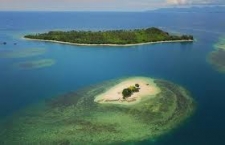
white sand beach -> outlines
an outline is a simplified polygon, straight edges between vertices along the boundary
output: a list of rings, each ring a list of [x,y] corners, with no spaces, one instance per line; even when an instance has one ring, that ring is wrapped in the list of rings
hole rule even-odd
[[[75,43],[67,42],[52,40],[45,40],[39,39],[23,38],[25,37],[21,38],[24,39],[32,41],[36,41],[47,42],[56,43],[69,45],[82,46],[103,46],[118,47],[118,46],[125,47],[136,46],[150,44],[166,43],[179,43],[188,42],[192,42],[195,40],[175,40],[163,41],[149,42],[143,43],[127,44],[89,44]]]
[[[154,81],[153,79],[142,77],[134,77],[125,80],[111,88],[107,91],[97,96],[96,96],[94,101],[100,103],[108,103],[119,104],[123,104],[127,105],[136,103],[140,101],[142,99],[148,97],[155,97],[160,91],[160,90],[153,81]],[[134,93],[129,97],[125,99],[123,99],[123,97],[122,93],[123,89],[127,88],[131,86],[134,86],[135,84],[139,84],[139,88],[140,88],[139,92],[136,92]]]

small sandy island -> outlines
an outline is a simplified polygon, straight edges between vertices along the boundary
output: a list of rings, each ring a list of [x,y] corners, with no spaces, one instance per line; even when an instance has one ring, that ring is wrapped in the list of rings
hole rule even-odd
[[[129,105],[134,104],[138,102],[143,99],[147,98],[152,97],[152,98],[156,96],[156,94],[160,93],[160,88],[155,84],[153,79],[149,78],[141,77],[136,77],[132,78],[129,78],[123,81],[111,88],[107,91],[97,96],[96,96],[94,101],[100,103],[105,103],[120,104]],[[125,98],[123,94],[123,90],[127,88],[134,88],[136,83],[137,85],[138,83],[138,90],[137,92],[133,92],[130,96]]]

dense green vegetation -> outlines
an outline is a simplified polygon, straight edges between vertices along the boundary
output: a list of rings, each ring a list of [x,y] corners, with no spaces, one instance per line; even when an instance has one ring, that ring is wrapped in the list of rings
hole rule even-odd
[[[59,31],[51,31],[47,33],[38,34],[32,35],[26,35],[25,38],[35,39],[48,40],[52,40],[66,42],[84,44],[122,44],[120,45],[127,44],[145,43],[150,42],[164,41],[175,40],[193,40],[193,36],[189,35],[183,35],[179,36],[175,35],[171,35],[167,32],[164,31],[157,28],[152,27],[152,28],[143,29],[127,30],[118,30],[98,31],[65,31],[67,32]]]
[[[135,84],[135,86],[131,86],[128,88],[126,88],[122,91],[123,99],[127,99],[126,98],[131,96],[133,93],[138,92],[139,92],[139,88],[140,90],[139,85],[140,84]]]

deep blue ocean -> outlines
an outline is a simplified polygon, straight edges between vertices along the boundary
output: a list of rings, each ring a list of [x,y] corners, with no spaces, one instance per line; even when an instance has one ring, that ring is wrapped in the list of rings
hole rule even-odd
[[[190,91],[197,103],[197,109],[195,114],[184,124],[173,132],[162,137],[155,141],[155,145],[223,145],[225,142],[225,74],[219,73],[208,63],[207,58],[210,52],[214,49],[213,45],[217,42],[219,38],[225,34],[225,24],[224,13],[186,13],[142,12],[130,12],[124,13],[114,12],[0,12],[0,53],[19,51],[24,49],[35,48],[43,48],[47,51],[40,55],[24,57],[0,57],[0,119],[8,116],[27,106],[49,98],[56,97],[59,95],[111,79],[129,76],[144,76],[165,79],[181,85]],[[100,47],[74,46],[41,42],[26,41],[20,38],[26,34],[44,32],[51,30],[98,30],[121,29],[148,28],[153,26],[161,28],[164,30],[175,33],[181,33],[194,35],[196,42],[183,44],[177,43],[160,44],[126,47]],[[38,59],[50,59],[55,60],[55,64],[49,67],[34,69],[19,69],[13,66],[20,62],[37,60]],[[149,144],[147,141],[139,144]],[[2,42],[8,42],[3,46]]]

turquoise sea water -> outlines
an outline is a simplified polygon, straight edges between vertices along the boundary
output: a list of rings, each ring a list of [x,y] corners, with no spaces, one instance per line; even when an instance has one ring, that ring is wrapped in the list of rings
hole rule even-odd
[[[51,98],[72,91],[104,81],[111,79],[129,76],[145,76],[169,80],[181,85],[188,89],[192,94],[197,103],[197,109],[195,115],[191,118],[182,126],[171,133],[155,141],[154,145],[220,145],[225,143],[225,112],[225,74],[218,73],[207,61],[207,56],[213,49],[213,44],[217,42],[218,38],[225,34],[225,20],[222,20],[224,13],[162,13],[158,12],[132,13],[96,13],[86,12],[82,13],[68,12],[63,13],[55,12],[50,13],[42,12],[0,12],[0,103],[0,115],[2,119],[29,105],[34,104],[45,99]],[[148,28],[152,26],[159,27],[165,30],[175,33],[179,33],[192,34],[197,40],[196,42],[183,44],[177,43],[147,45],[128,47],[97,47],[75,46],[38,42],[27,41],[20,38],[27,33],[33,33],[42,32],[50,30],[96,30],[119,29]],[[41,59],[51,59],[55,61],[53,66],[36,69],[21,69],[14,67],[16,63],[39,60]],[[7,58],[5,54],[16,54],[31,48],[36,48],[45,49],[44,53],[24,57],[16,55]],[[148,141],[139,143],[148,145]],[[4,46],[2,42],[8,42]]]

